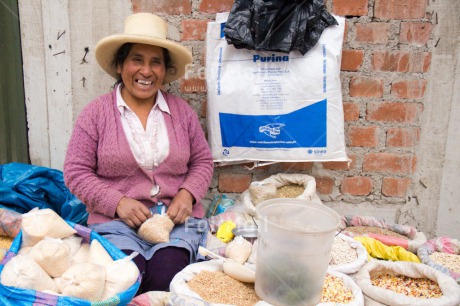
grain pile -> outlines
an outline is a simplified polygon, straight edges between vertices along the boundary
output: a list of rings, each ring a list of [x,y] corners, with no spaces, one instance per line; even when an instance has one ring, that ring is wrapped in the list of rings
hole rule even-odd
[[[379,234],[394,237],[401,238],[407,240],[409,240],[409,238],[396,232],[386,229],[377,227],[369,226],[349,226],[344,229],[344,231],[346,231],[351,232],[357,234],[368,234],[370,233],[375,234]]]
[[[305,191],[305,187],[298,185],[287,185],[277,188],[277,192],[276,197],[279,198],[295,198],[299,196]]]
[[[335,303],[346,304],[351,302],[354,298],[352,291],[346,287],[343,281],[339,278],[333,276],[329,274],[326,274],[324,285],[322,293],[321,303],[328,303],[326,302]]]
[[[0,235],[0,248],[9,249],[11,245],[14,238],[8,237],[9,236],[4,236]]]
[[[460,274],[460,255],[440,252],[433,252],[433,253],[429,255],[430,259],[452,271]]]
[[[341,238],[336,236],[334,239],[331,251],[331,256],[330,265],[338,265],[347,264],[356,261],[358,257],[356,249],[349,245],[351,244]]]
[[[189,288],[200,296],[204,300],[210,303],[228,304],[242,306],[252,306],[262,300],[255,294],[254,284],[244,283],[237,281],[220,271],[214,272],[203,270],[192,278],[188,283]],[[332,303],[341,303],[345,304],[351,302],[354,298],[351,290],[345,286],[343,280],[337,277],[327,274],[325,280],[322,295],[321,303],[331,302]]]
[[[382,274],[384,275],[379,275],[371,276],[371,281],[372,285],[396,292],[410,297],[423,298],[427,299],[432,298],[438,298],[443,295],[441,290],[437,283],[427,278],[413,278],[403,275]]]
[[[203,270],[192,278],[188,283],[188,285],[192,291],[196,292],[202,299],[210,303],[231,304],[241,306],[252,306],[261,300],[256,294],[254,288],[254,284],[240,282],[219,271],[214,272]]]

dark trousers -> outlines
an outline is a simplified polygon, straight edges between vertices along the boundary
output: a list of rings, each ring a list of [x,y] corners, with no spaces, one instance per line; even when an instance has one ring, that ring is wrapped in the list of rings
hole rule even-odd
[[[137,255],[133,260],[142,275],[142,281],[137,295],[150,291],[169,291],[169,285],[174,276],[183,269],[190,263],[190,253],[186,248],[166,247],[156,251],[151,260],[146,260],[143,256]],[[134,252],[130,250],[122,250],[125,254],[129,255]]]

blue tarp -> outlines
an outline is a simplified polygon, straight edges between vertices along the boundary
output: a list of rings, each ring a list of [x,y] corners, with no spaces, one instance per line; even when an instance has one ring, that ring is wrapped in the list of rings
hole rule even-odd
[[[26,213],[36,207],[40,209],[50,208],[60,215],[65,220],[69,221],[86,226],[88,215],[86,211],[86,207],[75,195],[71,194],[65,185],[62,172],[58,170],[45,167],[19,163],[12,163],[8,164],[0,165],[0,207],[16,211],[20,213]]]

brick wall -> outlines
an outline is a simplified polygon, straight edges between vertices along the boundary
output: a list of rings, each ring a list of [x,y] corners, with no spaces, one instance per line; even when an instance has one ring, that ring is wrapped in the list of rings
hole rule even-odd
[[[436,18],[428,12],[428,0],[324,0],[329,12],[346,17],[346,30],[342,58],[341,73],[347,153],[351,160],[350,164],[342,162],[304,163],[280,163],[249,170],[246,165],[235,165],[216,168],[210,192],[207,197],[208,201],[219,193],[227,193],[235,197],[247,188],[251,181],[260,180],[278,172],[293,173],[306,173],[316,178],[318,194],[325,203],[330,202],[389,204],[402,204],[406,201],[417,165],[416,149],[420,138],[421,117],[424,107],[423,102],[431,60],[431,49],[436,44],[431,37]],[[170,37],[181,42],[193,51],[195,67],[193,76],[170,85],[169,90],[187,99],[200,116],[204,129],[206,120],[206,85],[203,79],[206,21],[215,19],[215,13],[230,11],[233,0],[132,0],[134,12],[146,11],[158,14],[171,22]]]

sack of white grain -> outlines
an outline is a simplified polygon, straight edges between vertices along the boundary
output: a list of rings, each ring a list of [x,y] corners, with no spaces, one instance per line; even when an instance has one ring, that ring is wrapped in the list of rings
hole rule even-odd
[[[41,291],[44,290],[50,290],[57,291],[57,287],[52,279],[33,259],[26,255],[17,255],[7,262],[1,271],[1,284],[5,286],[17,287],[18,288]]]
[[[331,260],[329,264],[329,267],[334,270],[348,275],[351,275],[358,272],[368,261],[368,254],[365,247],[360,242],[353,239],[341,233],[334,237],[334,239],[331,250]]]
[[[29,254],[32,259],[37,263],[46,271],[49,276],[54,277],[59,277],[69,268],[71,264],[70,247],[66,244],[60,239],[46,237],[33,246]]]
[[[427,241],[424,233],[418,231],[415,227],[395,223],[379,218],[368,216],[347,215],[342,217],[342,221],[341,228],[344,229],[343,233],[352,237],[365,234],[375,239],[388,246],[399,246],[413,253],[417,253],[417,248]]]
[[[417,254],[421,261],[423,263],[452,277],[460,285],[460,244],[458,240],[445,236],[441,236],[429,240],[417,249]]]
[[[34,245],[45,237],[60,238],[64,238],[73,235],[77,231],[67,224],[65,220],[60,217],[57,213],[50,209],[41,209],[36,208],[22,215],[22,222],[21,226],[22,234],[22,243],[23,247],[33,246]]]
[[[409,262],[391,262],[376,260],[371,260],[355,275],[354,279],[363,292],[364,298],[366,305],[388,305],[401,306],[406,305],[437,306],[441,305],[448,306],[460,305],[460,291],[456,282],[448,276],[426,265]]]
[[[58,284],[59,292],[66,296],[76,297],[94,302],[101,300],[104,289],[106,274],[106,270],[104,266],[90,263],[83,263],[71,267],[63,273]]]
[[[311,202],[322,204],[320,199],[316,192],[316,181],[314,177],[308,175],[296,173],[290,174],[284,173],[280,173],[271,176],[261,181],[256,181],[251,183],[251,186],[240,195],[240,200],[242,205],[250,215],[255,216],[256,212],[255,206],[260,203],[260,193],[264,195],[263,199],[267,200],[271,198],[293,198],[302,199]],[[255,192],[250,190],[252,185],[253,189],[257,187],[257,191],[258,197],[254,198],[251,194],[255,194]],[[277,188],[275,193],[273,187]]]
[[[3,285],[0,281],[0,305],[28,306],[33,305],[56,306],[74,306],[91,305],[90,301],[84,300],[77,298],[60,294],[58,299],[55,293],[51,294],[47,292],[30,289],[26,290],[21,288]],[[96,239],[102,245],[111,257],[115,260],[121,259],[127,257],[123,252],[97,233],[86,227],[67,221],[67,224],[76,230],[76,234],[83,239],[81,245],[86,251],[81,253],[86,257],[85,263],[89,260],[89,243]],[[107,306],[127,305],[132,300],[139,288],[140,282],[139,277],[134,284],[128,289],[101,303]],[[0,264],[0,279],[6,264],[17,256],[22,244],[22,232],[20,232],[13,241],[11,246],[4,259]],[[57,288],[51,291],[57,292]],[[59,281],[60,278],[54,278]],[[43,271],[46,276],[47,274]],[[55,288],[56,286],[53,282]]]

